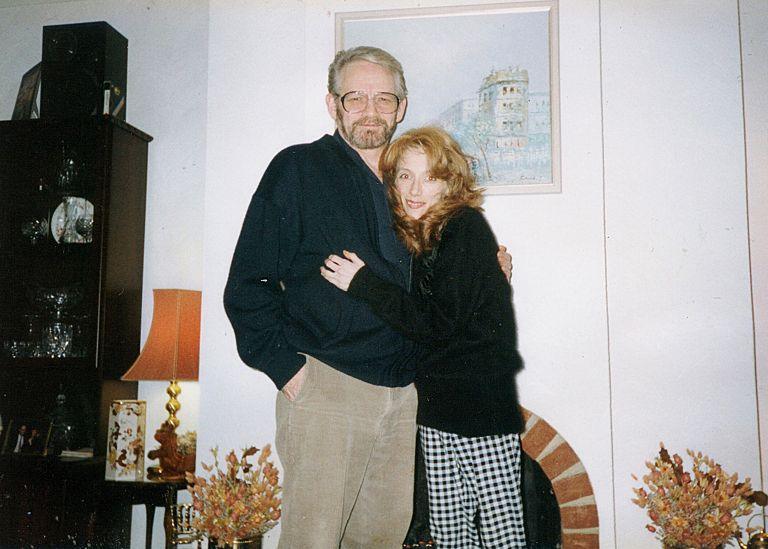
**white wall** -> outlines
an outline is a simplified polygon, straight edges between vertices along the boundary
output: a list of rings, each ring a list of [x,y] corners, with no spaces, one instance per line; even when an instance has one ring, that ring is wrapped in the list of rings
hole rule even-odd
[[[629,474],[643,472],[642,456],[650,456],[660,440],[682,455],[686,447],[710,453],[728,470],[759,479],[759,465],[750,292],[738,15],[735,2],[679,2],[647,1],[630,8],[617,0],[602,2],[606,218],[609,326],[610,330],[617,532],[624,534],[641,531],[646,519],[626,502],[633,484]]]
[[[678,452],[689,446],[709,452],[731,470],[759,479],[745,184],[738,27],[735,1],[622,3],[618,1],[568,0],[561,3],[560,29],[563,167],[562,195],[489,197],[486,211],[501,241],[509,245],[515,259],[514,285],[522,351],[528,365],[520,380],[523,403],[546,419],[565,436],[585,463],[596,491],[603,546],[653,547],[658,544],[644,530],[644,513],[630,503],[630,472],[640,473],[661,439]],[[211,128],[207,189],[216,206],[207,201],[206,258],[213,238],[228,249],[216,252],[216,261],[207,262],[206,282],[224,283],[228,256],[255,179],[273,153],[289,142],[313,139],[332,128],[322,105],[326,67],[333,54],[333,12],[453,4],[449,2],[349,1],[266,4],[245,10],[230,2],[211,2],[211,55],[234,29],[245,48],[259,55],[227,60],[227,69],[211,74],[209,92]],[[248,442],[254,436],[272,440],[273,389],[264,376],[239,369],[230,333],[218,301],[207,304],[221,321],[218,331],[230,340],[208,340],[218,365],[202,385],[233,390],[239,399],[249,391],[248,417],[259,421],[247,431],[234,427],[216,436]],[[203,394],[201,428],[233,424],[235,413],[207,403],[207,391]],[[241,113],[235,104],[242,92],[265,109]],[[266,69],[262,78],[274,85],[266,91],[258,81],[242,84],[240,75]],[[259,16],[251,35],[241,33],[243,16]],[[224,184],[238,195],[223,204],[216,186]],[[250,144],[253,154],[232,164],[239,150]],[[237,115],[242,122],[235,131],[221,126]],[[753,2],[749,8],[763,14],[766,8]]]
[[[21,75],[42,58],[42,25],[106,20],[129,40],[128,71],[127,122],[155,137],[149,148],[142,327],[144,339],[152,319],[152,288],[202,289],[204,185],[206,145],[206,90],[208,43],[208,6],[206,0],[107,0],[39,2],[5,0],[0,6],[0,117],[10,119]],[[166,384],[157,381],[139,384],[139,397],[148,401],[147,427],[150,433],[168,416],[164,409]],[[197,428],[199,387],[196,383],[182,383],[181,431]],[[132,547],[143,547],[145,514],[143,506],[134,509]],[[157,536],[162,536],[162,518],[160,513],[153,526]],[[147,450],[155,446],[150,440]]]
[[[205,233],[204,293],[200,385],[202,389],[198,461],[207,459],[205,449],[215,446],[238,449],[251,445],[261,446],[273,440],[275,389],[266,376],[243,365],[236,352],[232,330],[222,307],[223,291],[231,258],[246,208],[263,171],[274,154],[284,147],[304,140],[304,87],[305,77],[303,3],[299,0],[263,2],[258,6],[248,0],[210,0],[210,42],[208,86],[208,134]],[[279,528],[268,535],[266,547],[276,544]]]
[[[630,503],[630,472],[639,473],[660,439],[678,452],[689,446],[710,453],[728,469],[759,479],[756,392],[764,396],[768,378],[768,286],[767,105],[768,5],[762,0],[741,0],[741,22],[735,0],[621,2],[616,0],[562,0],[560,8],[560,65],[563,191],[560,195],[489,196],[485,208],[499,238],[514,254],[515,302],[526,369],[519,378],[523,403],[558,429],[581,457],[593,482],[600,517],[601,545],[625,548],[658,546],[644,528],[644,513]],[[156,137],[150,148],[144,307],[145,333],[150,321],[152,288],[174,286],[204,289],[200,383],[184,386],[182,426],[199,426],[199,460],[213,444],[228,448],[273,441],[274,389],[265,376],[242,365],[220,302],[230,259],[249,198],[270,158],[285,145],[312,139],[333,128],[323,104],[326,69],[334,51],[333,18],[335,11],[481,3],[476,1],[354,0],[303,1],[237,0],[128,2],[95,0],[0,8],[0,113],[11,113],[20,75],[40,58],[40,28],[43,24],[106,19],[130,39],[128,120]],[[163,384],[141,384],[151,410],[163,409]],[[135,512],[134,547],[142,545],[143,514]],[[265,548],[275,547],[278,530],[269,536]],[[762,398],[763,418],[768,421],[768,403]],[[149,423],[162,421],[161,410]]]
[[[768,13],[765,0],[741,0],[741,12],[742,54],[744,93],[746,170],[749,214],[749,231],[752,272],[752,303],[755,322],[755,375],[759,408],[762,473],[761,478],[765,490],[765,483],[768,478],[768,390],[768,310],[768,101]]]

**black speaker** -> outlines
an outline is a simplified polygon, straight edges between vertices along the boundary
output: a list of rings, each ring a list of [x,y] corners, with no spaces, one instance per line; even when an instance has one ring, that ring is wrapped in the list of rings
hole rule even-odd
[[[128,40],[106,22],[90,22],[84,23],[43,26],[43,49],[41,78],[40,118],[59,118],[99,114],[110,114],[125,121],[126,107]]]

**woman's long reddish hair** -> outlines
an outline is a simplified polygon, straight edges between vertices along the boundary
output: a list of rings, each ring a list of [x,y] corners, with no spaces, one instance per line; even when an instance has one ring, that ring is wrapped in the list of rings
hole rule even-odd
[[[388,200],[393,214],[395,232],[411,253],[419,255],[431,250],[440,239],[440,235],[448,220],[463,207],[470,207],[480,210],[483,189],[477,188],[475,178],[470,168],[471,157],[464,154],[459,145],[445,130],[437,127],[423,127],[410,130],[391,143],[382,155],[379,165],[387,191]],[[402,157],[407,151],[417,151],[426,154],[432,176],[445,181],[447,185],[446,193],[439,202],[428,209],[420,219],[413,219],[404,210],[396,184],[396,177]]]

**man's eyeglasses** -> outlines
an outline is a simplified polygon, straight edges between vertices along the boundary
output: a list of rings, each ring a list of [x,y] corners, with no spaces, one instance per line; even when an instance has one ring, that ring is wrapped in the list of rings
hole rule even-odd
[[[369,101],[369,97],[367,93],[360,91],[350,91],[340,97],[341,104],[345,111],[351,114],[355,114],[363,111],[367,108]],[[378,92],[373,95],[373,103],[375,110],[381,114],[390,114],[396,112],[399,106],[400,99],[396,94],[385,92]]]

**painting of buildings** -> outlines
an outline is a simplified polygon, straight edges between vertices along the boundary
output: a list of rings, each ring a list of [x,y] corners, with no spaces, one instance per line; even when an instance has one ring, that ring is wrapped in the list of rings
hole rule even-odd
[[[473,157],[475,174],[482,185],[490,186],[497,185],[546,184],[552,181],[551,114],[549,93],[529,92],[528,70],[517,67],[489,72],[480,85],[476,96],[460,100],[441,113],[435,122],[454,135],[465,151]]]
[[[397,57],[403,66],[409,91],[407,115],[398,132],[422,125],[439,125],[452,133],[472,159],[473,168],[480,184],[491,193],[556,192],[560,191],[559,170],[559,111],[557,107],[556,48],[554,2],[522,3],[511,2],[485,11],[482,7],[445,8],[433,10],[395,10],[387,12],[360,12],[337,15],[337,46],[342,49],[366,44],[381,47]]]

